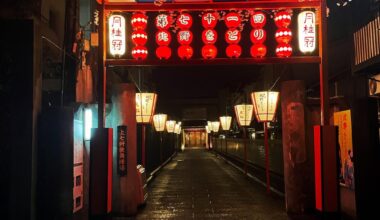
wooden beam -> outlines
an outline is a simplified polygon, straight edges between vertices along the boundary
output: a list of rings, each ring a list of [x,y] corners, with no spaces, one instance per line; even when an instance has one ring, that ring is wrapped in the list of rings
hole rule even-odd
[[[298,57],[280,58],[276,57],[256,58],[239,58],[235,59],[225,58],[219,58],[207,60],[203,59],[177,60],[145,60],[123,59],[106,59],[106,66],[178,66],[201,65],[251,65],[274,64],[287,64],[308,63],[312,63],[319,64],[321,61],[320,57],[316,56],[304,56],[302,57]]]

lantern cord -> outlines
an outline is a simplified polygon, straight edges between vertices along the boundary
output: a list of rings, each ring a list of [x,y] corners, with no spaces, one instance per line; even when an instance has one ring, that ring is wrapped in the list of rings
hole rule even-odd
[[[274,83],[270,88],[268,91],[271,91],[276,85],[284,73],[285,72],[285,68],[283,68],[281,73],[278,77]],[[274,69],[273,71],[274,74]],[[274,66],[272,67],[274,68]]]

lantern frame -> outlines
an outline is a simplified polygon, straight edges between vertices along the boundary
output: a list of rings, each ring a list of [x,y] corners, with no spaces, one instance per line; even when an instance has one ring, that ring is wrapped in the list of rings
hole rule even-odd
[[[220,121],[213,121],[212,124],[212,131],[216,133],[219,132],[220,126]]]
[[[238,124],[243,127],[246,126],[250,126],[250,123],[251,125],[253,119],[254,109],[253,105],[249,104],[239,104],[234,106],[235,114],[235,115],[237,119]],[[239,116],[239,111],[241,107],[244,107],[244,118],[241,122],[241,118]],[[247,115],[247,107],[251,107],[252,111],[249,115],[249,111]],[[249,120],[249,124],[248,122]]]
[[[251,93],[251,97],[254,108],[255,115],[258,122],[270,122],[274,121],[278,104],[279,98],[279,92],[271,91],[260,91],[258,92],[253,92]],[[263,109],[258,105],[260,97],[261,96],[262,96],[264,95],[266,96],[261,98],[266,100],[262,105]],[[270,107],[270,104],[274,105],[274,107]],[[268,110],[272,109],[272,111]]]
[[[157,94],[155,93],[136,93],[135,98],[136,96],[136,122],[142,124],[150,124],[152,121],[155,110],[157,99]],[[146,100],[148,97],[152,97],[149,99],[149,103],[145,104],[145,112],[143,103],[144,95]],[[138,109],[138,105],[140,106]],[[137,110],[140,109],[139,111]]]
[[[166,123],[166,129],[168,133],[174,133],[176,124],[176,121],[174,120],[167,120]]]
[[[227,131],[230,129],[232,121],[232,117],[230,116],[223,116],[219,117],[220,124],[222,128],[222,130]]]
[[[154,127],[157,132],[161,132],[165,131],[166,125],[167,115],[165,114],[157,114],[153,115],[153,123]]]

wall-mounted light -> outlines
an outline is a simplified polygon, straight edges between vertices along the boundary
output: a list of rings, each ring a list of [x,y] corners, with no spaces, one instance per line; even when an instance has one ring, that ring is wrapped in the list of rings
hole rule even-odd
[[[84,111],[84,140],[87,141],[91,139],[91,135],[92,121],[93,120],[92,116],[92,112],[91,108],[85,108]]]

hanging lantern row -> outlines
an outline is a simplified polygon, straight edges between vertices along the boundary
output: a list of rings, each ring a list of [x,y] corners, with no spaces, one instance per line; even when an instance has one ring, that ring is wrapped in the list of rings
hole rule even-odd
[[[218,37],[217,32],[212,29],[216,26],[218,17],[216,12],[209,12],[202,15],[202,25],[205,29],[202,33],[202,40],[205,45],[202,48],[202,57],[205,59],[214,59],[217,55],[217,48],[214,44],[216,43]]]
[[[156,55],[160,60],[164,59],[166,60],[170,58],[172,53],[171,49],[169,46],[170,42],[171,44],[171,38],[172,40],[171,34],[168,30],[172,22],[172,19],[170,15],[163,13],[158,15],[157,14],[155,21],[156,27],[158,30],[158,32],[156,32],[155,40],[159,47],[156,50]]]
[[[227,57],[232,58],[237,58],[241,56],[242,50],[239,44],[238,43],[240,42],[241,38],[241,31],[237,28],[239,27],[241,23],[241,19],[240,14],[239,14],[235,12],[229,12],[225,17],[225,24],[228,29],[225,34],[225,41],[229,44],[226,49],[226,53]]]
[[[172,40],[172,34],[169,30],[174,24],[179,29],[176,34],[177,41],[180,45],[177,50],[178,57],[185,60],[192,58],[194,52],[191,46],[194,37],[191,29],[193,22],[192,15],[186,12],[182,12],[175,19],[170,13],[160,13],[155,18],[155,25],[157,29],[155,36],[155,41],[157,45],[156,52],[156,56],[160,59],[169,59],[172,55],[172,49],[169,47]],[[293,50],[291,44],[293,36],[292,30],[289,27],[292,21],[292,15],[290,10],[280,10],[275,14],[273,19],[277,29],[274,36],[277,43],[275,51],[276,56],[281,57],[291,57]],[[201,22],[204,29],[201,37],[204,44],[202,48],[201,53],[204,59],[213,59],[217,57],[218,49],[214,44],[217,42],[218,34],[214,29],[220,19],[219,11],[207,11],[201,15]],[[240,57],[242,53],[242,49],[239,44],[241,40],[241,28],[243,19],[241,13],[230,11],[223,18],[226,27],[228,28],[224,36],[224,40],[228,44],[225,52],[227,57],[232,58],[236,58]],[[253,28],[250,34],[250,39],[252,43],[250,50],[251,56],[255,58],[261,58],[266,56],[267,50],[265,43],[267,36],[265,28],[267,21],[266,14],[262,11],[254,11],[249,18],[249,22]],[[132,15],[131,20],[132,31],[131,38],[132,42],[135,46],[131,50],[132,57],[138,60],[146,59],[148,55],[148,50],[145,46],[148,40],[148,35],[145,30],[148,22],[148,17],[142,12],[137,12]],[[311,52],[315,50],[316,39],[315,32],[315,13],[311,11],[305,11],[300,13],[298,18],[299,34],[299,42],[301,52]],[[125,53],[126,44],[125,37],[126,33],[125,28],[125,20],[123,16],[115,14],[109,17],[109,48],[112,55],[119,56]]]
[[[132,41],[135,45],[131,52],[133,58],[137,60],[142,60],[146,59],[148,55],[148,51],[145,45],[147,43],[148,37],[147,32],[146,34],[145,29],[147,26],[148,19],[146,15],[142,13],[137,13],[133,14],[131,19],[131,23],[133,30],[131,38],[132,38]]]
[[[277,12],[274,18],[275,23],[278,28],[275,34],[275,38],[278,44],[276,48],[276,55],[279,57],[290,57],[292,53],[292,48],[290,44],[289,44],[292,38],[292,33],[290,29],[287,27],[290,25],[291,21],[291,14],[287,11],[281,11]]]
[[[251,56],[257,58],[261,58],[265,56],[267,52],[266,45],[265,47],[264,43],[266,40],[267,36],[266,35],[266,31],[263,29],[266,23],[266,15],[262,12],[254,12],[254,13],[251,17],[251,18],[250,22],[253,29],[252,30],[250,34],[250,39],[253,44],[250,51]]]
[[[177,17],[176,24],[176,25],[180,30],[177,35],[177,40],[180,45],[181,45],[178,49],[177,51],[178,55],[181,59],[186,60],[190,59],[193,55],[193,49],[190,45],[192,41],[193,37],[192,33],[189,29],[191,28],[193,21],[192,16],[188,13],[182,13]]]

